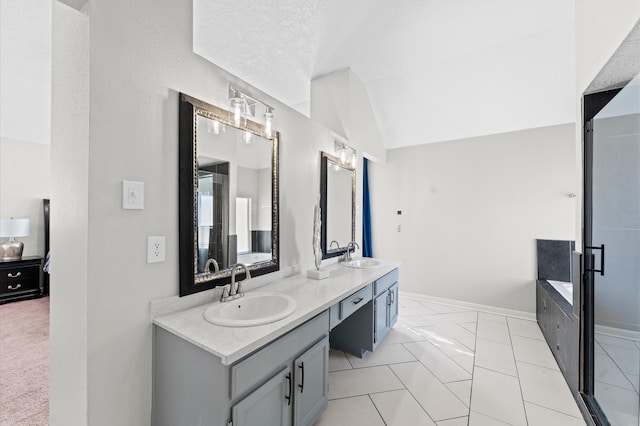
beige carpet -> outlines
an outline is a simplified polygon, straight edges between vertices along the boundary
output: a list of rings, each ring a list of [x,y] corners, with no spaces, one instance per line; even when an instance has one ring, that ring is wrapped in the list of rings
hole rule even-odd
[[[48,366],[49,350],[49,297],[16,302],[0,305],[0,426],[42,426],[48,424],[48,388],[49,370]]]

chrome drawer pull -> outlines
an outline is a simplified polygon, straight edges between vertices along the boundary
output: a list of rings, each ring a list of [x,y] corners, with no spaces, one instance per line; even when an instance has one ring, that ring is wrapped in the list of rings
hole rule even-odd
[[[15,275],[11,274],[13,273],[8,273],[8,277],[11,278],[17,278],[21,276],[22,275],[21,272],[17,272],[17,274]]]
[[[362,297],[360,297],[358,298],[351,302],[355,305],[359,304],[364,298]]]
[[[12,285],[7,286],[8,290],[16,290],[20,288],[21,288],[21,284],[17,284],[14,288]]]

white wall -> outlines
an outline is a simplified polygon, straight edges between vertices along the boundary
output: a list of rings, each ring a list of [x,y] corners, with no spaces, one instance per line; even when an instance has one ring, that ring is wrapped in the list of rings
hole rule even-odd
[[[248,91],[276,108],[280,135],[280,241],[281,269],[313,261],[311,245],[313,213],[319,182],[320,150],[333,151],[332,132],[192,53],[192,2],[188,0],[144,0],[136,1],[91,2],[89,21],[71,22],[57,4],[54,25],[55,47],[66,53],[69,60],[88,43],[89,55],[79,59],[90,59],[87,92],[80,91],[80,104],[65,102],[79,89],[66,87],[70,80],[63,77],[53,96],[56,119],[54,126],[54,205],[57,270],[57,290],[52,288],[51,425],[149,425],[151,408],[152,329],[149,310],[150,300],[178,295],[178,92],[183,92],[213,104],[226,106],[228,83]],[[121,180],[145,181],[145,210],[121,210]],[[150,235],[166,235],[166,263],[146,264],[146,238]],[[80,88],[87,79],[81,68],[71,70],[70,77],[79,78]],[[67,243],[75,243],[82,254],[61,250]],[[61,154],[77,142],[79,148],[65,160]],[[62,343],[73,352],[69,360],[62,359]],[[75,29],[80,33],[65,46],[59,46]],[[71,389],[62,386],[62,377],[69,377]],[[67,127],[63,127],[65,112],[78,107],[66,119]],[[63,64],[54,60],[54,71],[64,69]],[[83,120],[90,117],[86,134]],[[79,118],[77,127],[70,123]],[[68,67],[77,65],[71,60]]]
[[[44,228],[43,205],[42,199],[50,197],[51,172],[50,167],[50,145],[1,138],[0,143],[0,218],[30,218],[30,236],[16,238],[24,244],[23,256],[44,255]]]
[[[89,55],[89,21],[87,16],[58,2],[53,2],[53,33],[52,84],[51,191],[51,252],[50,307],[49,424],[53,426],[59,425],[80,426],[88,424],[88,355],[87,338],[89,327],[88,303],[89,235],[88,229],[89,213]],[[100,269],[115,270],[106,258]]]
[[[535,313],[536,239],[573,239],[575,200],[567,195],[575,192],[574,124],[562,125],[455,141],[389,150],[386,164],[371,163],[369,178],[371,192],[374,257],[393,258],[403,262],[401,277],[402,286],[405,291]]]

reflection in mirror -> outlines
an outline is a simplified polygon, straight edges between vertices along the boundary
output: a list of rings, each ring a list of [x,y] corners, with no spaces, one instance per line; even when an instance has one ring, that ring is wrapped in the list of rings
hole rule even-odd
[[[254,135],[247,142],[247,132],[229,126],[224,133],[211,131],[213,120],[206,117],[198,116],[197,121],[198,144],[197,149],[198,185],[197,192],[198,236],[198,274],[215,272],[212,261],[209,265],[209,271],[204,268],[209,259],[215,260],[220,270],[226,269],[238,262],[250,265],[271,260],[272,255],[271,240],[271,157],[272,145],[270,140]]]
[[[323,259],[339,256],[345,252],[347,244],[355,239],[355,169],[343,164],[335,157],[323,152],[321,159],[321,214],[322,218],[321,243]]]
[[[248,265],[252,277],[278,270],[278,215],[277,176],[278,156],[277,133],[270,139],[262,138],[262,125],[248,121],[244,128],[235,128],[228,122],[228,112],[181,94],[180,113],[180,296],[186,295],[230,282],[231,267],[238,262]]]

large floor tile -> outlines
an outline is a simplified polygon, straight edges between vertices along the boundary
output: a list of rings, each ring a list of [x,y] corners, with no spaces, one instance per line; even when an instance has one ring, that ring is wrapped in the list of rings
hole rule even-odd
[[[392,364],[414,361],[417,359],[401,344],[398,343],[394,344],[379,345],[375,351],[366,353],[362,359],[347,353],[348,362],[355,368],[361,368],[381,365]]]
[[[472,380],[467,380],[469,381],[464,381],[447,383],[446,385],[466,406],[470,407]]]
[[[417,426],[435,426],[435,424],[422,407],[414,398],[407,389],[397,391],[378,393],[370,395],[371,398],[387,426],[404,426],[408,425]]]
[[[566,414],[533,404],[525,402],[525,408],[528,422],[528,426],[548,426],[552,425],[573,426],[584,426],[586,424],[583,418],[578,418],[570,416]]]
[[[505,344],[511,344],[508,328],[506,322],[499,322],[485,319],[481,317],[479,317],[476,333],[476,337]]]
[[[468,420],[469,422],[468,416],[464,416],[466,417],[462,417],[451,419],[436,422],[437,426],[468,426]]]
[[[421,303],[431,309],[434,313],[443,314],[455,313],[468,311],[468,309],[460,308],[442,304],[431,302],[422,301]]]
[[[639,424],[638,415],[638,395],[636,392],[599,382],[596,381],[594,394],[601,408],[602,408],[611,424],[617,426],[636,426]]]
[[[483,368],[517,377],[517,370],[513,354],[513,350],[511,345],[496,342],[489,340],[478,338],[476,342],[476,348],[475,365]]]
[[[557,364],[550,349],[545,340],[541,340],[524,337],[516,335],[512,335],[512,345],[515,357],[516,360],[538,365],[549,368],[556,368]]]
[[[450,358],[453,360],[466,370],[468,373],[473,374],[474,362],[475,357],[465,356],[455,356]]]
[[[458,341],[454,336],[462,334],[462,330],[454,330],[459,327],[454,324],[448,326],[443,324],[439,327],[438,325],[422,329],[421,332],[424,336],[424,340],[431,342],[435,346],[446,354],[451,357],[458,356],[468,356],[473,357],[474,354],[472,349]]]
[[[502,315],[489,313],[485,312],[479,312],[478,319],[480,319],[492,321],[502,323],[506,323],[506,316]]]
[[[471,409],[472,413],[471,418],[473,419],[473,412],[516,426],[526,426],[527,423],[524,409],[524,404],[521,396],[520,385],[517,378],[507,375],[478,367],[475,367],[471,396]],[[490,423],[483,423],[479,419],[469,424],[492,424]]]
[[[333,400],[329,400],[328,407],[316,423],[315,426],[385,426],[385,424],[371,400],[368,396],[355,397]]]
[[[594,380],[611,385],[633,390],[635,390],[630,380],[619,368],[609,356],[605,353],[594,353],[594,368],[595,376]]]
[[[391,370],[386,366],[380,366],[366,368],[338,371],[329,373],[329,399],[343,398],[352,396],[365,395],[371,393],[402,389],[404,386]]]
[[[477,412],[471,411],[469,418],[469,426],[511,426],[510,424],[497,420],[497,419],[486,416]]]
[[[533,320],[526,320],[517,318],[507,317],[507,321],[511,335],[515,335],[539,340],[544,340],[544,336],[541,331],[537,322]]]
[[[602,343],[601,346],[621,370],[625,373],[636,375],[640,374],[640,350],[636,349],[629,349]]]
[[[599,343],[603,345],[610,345],[619,347],[627,349],[637,349],[637,346],[634,340],[609,335],[596,332],[594,334],[595,340]]]
[[[460,324],[452,323],[448,321],[441,321],[436,325],[442,334],[456,340],[464,345],[471,350],[475,350],[475,343],[476,337],[475,333],[471,332],[465,328]]]
[[[413,316],[403,315],[399,314],[398,320],[394,326],[394,328],[415,327],[421,327],[435,325],[430,321],[426,317],[418,315]]]
[[[531,403],[552,409],[576,417],[581,417],[580,412],[566,382],[559,369],[551,369],[523,362],[517,361],[518,371],[524,400]]]
[[[413,362],[414,363],[398,364],[391,366],[392,370],[400,379],[413,396],[426,411],[432,419],[436,421],[454,418],[468,415],[468,408],[462,403],[458,397],[443,384],[428,370],[421,363]]]
[[[381,343],[381,345],[384,345],[400,343],[406,343],[418,341],[422,341],[426,340],[425,334],[432,325],[427,326],[415,327],[395,327],[390,330],[389,331],[384,339]]]
[[[478,311],[468,311],[464,312],[460,312],[452,313],[440,314],[433,316],[429,317],[438,317],[437,320],[440,321],[446,321],[459,324],[462,323],[470,323],[477,322],[478,316]]]
[[[466,323],[458,324],[462,327],[475,335],[476,333],[477,326],[477,322],[472,322],[474,323]]]
[[[471,374],[456,362],[429,342],[416,342],[404,344],[407,349],[442,382],[447,382],[465,380],[471,379]]]
[[[399,313],[404,316],[428,315],[432,315],[438,312],[422,304],[412,306],[399,306]]]
[[[344,352],[337,350],[331,349],[329,352],[329,372],[342,370],[353,369],[347,358],[347,356]]]

